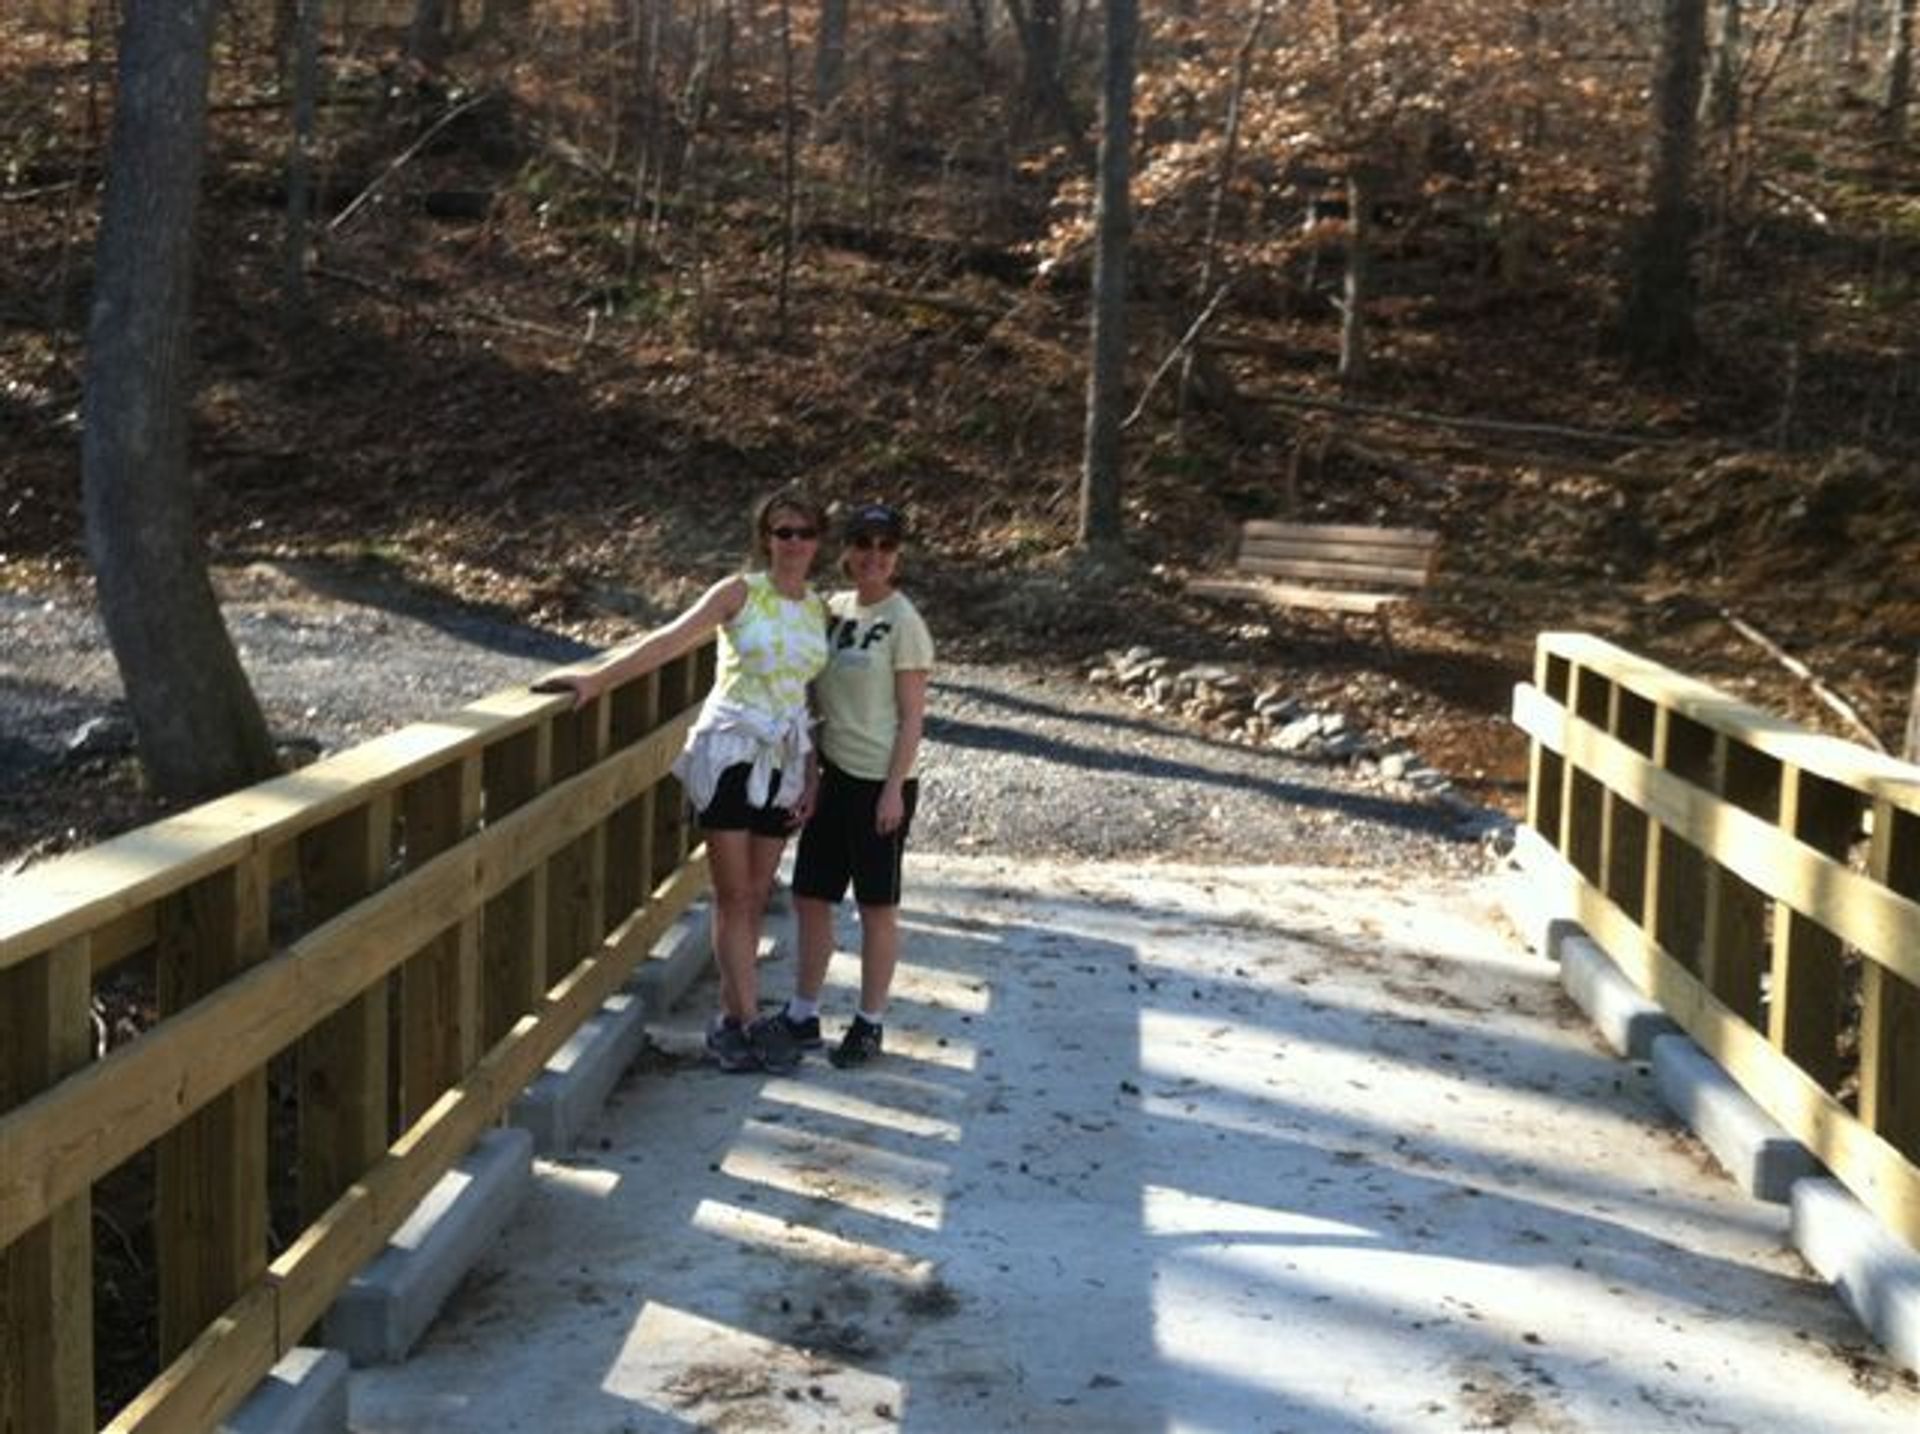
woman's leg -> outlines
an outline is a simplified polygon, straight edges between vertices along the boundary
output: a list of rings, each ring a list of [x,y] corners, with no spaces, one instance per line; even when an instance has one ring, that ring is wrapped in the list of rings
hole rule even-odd
[[[714,893],[712,948],[719,976],[722,1010],[744,1026],[754,1018],[757,999],[755,964],[762,917],[772,870],[769,866],[766,879],[760,879],[757,846],[768,839],[753,836],[743,830],[709,831],[705,834]],[[778,844],[773,859],[777,866]]]
[[[861,905],[859,909],[862,932],[861,975],[861,1013],[877,1019],[886,1009],[900,951],[899,907],[895,905],[875,906]]]

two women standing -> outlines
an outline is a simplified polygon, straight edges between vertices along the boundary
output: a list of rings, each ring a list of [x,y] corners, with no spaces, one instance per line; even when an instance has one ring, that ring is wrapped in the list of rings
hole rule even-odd
[[[708,1031],[707,1046],[723,1070],[786,1072],[798,1065],[803,1045],[820,1042],[815,1002],[831,951],[831,906],[853,880],[864,930],[862,1009],[834,1057],[836,1064],[858,1063],[880,1050],[879,1025],[898,952],[899,863],[914,800],[911,767],[919,742],[932,649],[923,622],[891,585],[904,525],[897,511],[877,503],[854,511],[846,526],[846,564],[856,588],[835,597],[832,612],[807,583],[827,517],[814,499],[785,488],[755,508],[751,570],[716,583],[687,611],[590,670],[554,673],[534,685],[540,691],[571,691],[579,703],[681,654],[717,630],[720,651],[715,683],[675,764],[706,840],[714,889],[713,940],[722,1008]],[[797,1003],[774,1015],[758,1018],[757,950],[766,902],[788,835],[805,826],[795,885],[802,932]],[[814,683],[827,762],[815,753],[807,697]]]

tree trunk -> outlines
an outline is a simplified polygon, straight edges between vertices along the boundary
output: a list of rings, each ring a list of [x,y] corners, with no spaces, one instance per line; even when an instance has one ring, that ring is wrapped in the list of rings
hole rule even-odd
[[[203,799],[271,775],[278,769],[270,735],[220,615],[194,529],[187,465],[188,387],[194,223],[202,165],[211,40],[219,0],[127,6],[87,347],[82,464],[86,530],[105,627],[125,685],[142,760],[153,788],[168,799]]]
[[[1626,289],[1618,318],[1617,336],[1628,361],[1635,367],[1672,369],[1686,363],[1698,350],[1691,250],[1696,221],[1691,191],[1705,42],[1705,0],[1663,0],[1661,53],[1653,91],[1655,143],[1647,217],[1632,247]]]
[[[1121,486],[1123,393],[1126,346],[1126,298],[1128,252],[1130,241],[1130,174],[1135,57],[1138,23],[1137,0],[1107,0],[1096,214],[1096,252],[1093,284],[1091,353],[1081,491],[1079,542],[1084,547],[1117,548],[1122,538]]]
[[[437,71],[444,62],[447,52],[447,31],[446,0],[416,0],[409,38],[409,53],[427,71]]]
[[[1917,658],[1914,678],[1910,696],[1909,712],[1902,747],[1902,756],[1907,761],[1920,763],[1920,658]]]
[[[1023,115],[1047,114],[1082,168],[1092,168],[1099,162],[1087,142],[1082,121],[1074,109],[1066,87],[1063,62],[1061,0],[1005,0],[1022,48],[1024,101],[1016,110]]]
[[[1883,122],[1888,135],[1896,141],[1904,139],[1907,128],[1907,112],[1912,102],[1912,52],[1915,0],[1889,0],[1889,32],[1886,68],[1882,98]]]
[[[1344,388],[1353,389],[1365,379],[1368,367],[1369,349],[1366,315],[1372,284],[1372,219],[1377,187],[1366,165],[1356,161],[1350,170],[1346,188],[1348,211],[1346,253],[1337,372]]]
[[[1744,45],[1742,0],[1718,0],[1718,31],[1713,50],[1713,61],[1706,74],[1701,112],[1704,121],[1710,129],[1723,134],[1731,132],[1739,117],[1739,78],[1741,54]]]
[[[844,83],[844,69],[848,24],[848,0],[822,0],[815,62],[814,85],[814,100],[817,112],[825,113],[838,98]]]
[[[313,191],[311,165],[313,151],[318,84],[318,54],[319,16],[323,0],[288,0],[295,12],[292,31],[293,123],[289,154],[282,287],[283,306],[289,321],[301,318],[306,306],[306,258],[310,240],[310,223]]]

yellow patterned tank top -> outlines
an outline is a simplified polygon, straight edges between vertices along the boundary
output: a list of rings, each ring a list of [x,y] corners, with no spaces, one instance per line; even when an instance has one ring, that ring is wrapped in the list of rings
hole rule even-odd
[[[766,572],[747,573],[748,596],[739,613],[720,629],[715,695],[777,716],[805,706],[807,685],[826,663],[827,652],[826,630],[828,618],[826,604],[811,588],[801,600],[783,597]]]

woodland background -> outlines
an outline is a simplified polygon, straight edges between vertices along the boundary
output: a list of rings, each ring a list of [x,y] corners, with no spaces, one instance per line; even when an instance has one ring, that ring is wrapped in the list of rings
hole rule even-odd
[[[1070,0],[201,0],[214,18],[187,342],[143,351],[188,404],[179,492],[217,575],[265,562],[377,588],[395,602],[463,601],[603,642],[666,615],[738,560],[751,498],[796,476],[835,500],[880,495],[908,505],[919,533],[909,578],[952,653],[1058,666],[1141,640],[1180,656],[1237,662],[1412,743],[1490,803],[1513,805],[1525,757],[1502,714],[1542,626],[1589,628],[1822,728],[1901,746],[1920,641],[1920,168],[1909,124],[1913,0],[1150,0],[1138,9],[1117,543],[1082,541],[1103,35],[1114,6]],[[0,587],[37,592],[90,586],[83,486],[118,481],[86,450],[90,313],[107,275],[96,252],[124,74],[120,7],[105,0],[7,0],[0,33]],[[1368,628],[1196,603],[1180,580],[1225,564],[1239,519],[1282,515],[1439,528],[1445,538],[1439,587],[1382,647]],[[86,839],[157,809],[130,761],[91,769],[89,807],[55,844]],[[9,821],[52,820],[77,781],[70,768],[9,794]]]

